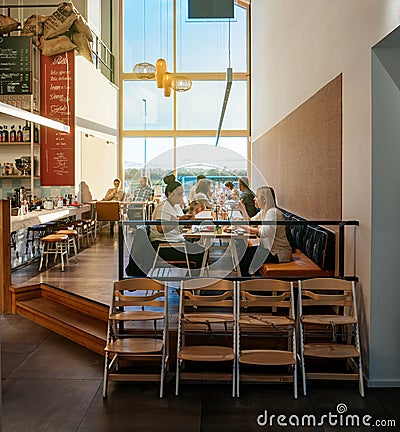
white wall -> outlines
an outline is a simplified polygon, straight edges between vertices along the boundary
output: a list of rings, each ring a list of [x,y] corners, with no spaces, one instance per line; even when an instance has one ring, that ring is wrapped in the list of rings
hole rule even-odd
[[[399,25],[400,0],[295,0],[252,0],[252,136],[253,142],[336,76],[343,72],[343,219],[356,219],[360,221],[358,233],[358,256],[357,265],[362,293],[361,303],[365,345],[368,349],[370,333],[371,252],[371,48],[387,34]],[[398,358],[386,353],[385,362],[371,367],[370,384],[379,378],[380,382],[396,380],[400,386],[400,371],[397,367],[397,377],[385,375],[385,363],[398,362]],[[383,360],[374,356],[375,363]],[[367,355],[366,362],[370,360]]]
[[[89,62],[81,56],[75,55],[75,67],[76,77],[75,82],[76,116],[116,130],[118,126],[117,120],[118,106],[118,91],[116,87],[108,81],[106,77]]]

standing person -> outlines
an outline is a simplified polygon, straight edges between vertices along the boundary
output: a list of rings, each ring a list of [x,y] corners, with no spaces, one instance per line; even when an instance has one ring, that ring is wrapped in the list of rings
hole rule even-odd
[[[255,195],[253,191],[250,189],[249,185],[249,181],[247,177],[241,177],[238,182],[239,188],[241,192],[240,198],[240,202],[244,204],[246,211],[246,212],[249,217],[253,217],[257,213],[257,209],[255,205],[254,199]]]
[[[174,246],[174,243],[185,243],[189,261],[196,262],[196,268],[201,268],[204,252],[204,248],[197,243],[187,242],[181,232],[178,223],[169,225],[160,223],[160,225],[152,225],[150,228],[150,241],[156,252],[160,243],[169,243],[171,247],[160,249],[159,256],[166,261],[174,260],[185,261],[185,254],[181,248]],[[152,219],[155,220],[168,221],[168,222],[194,218],[193,214],[189,213],[184,215],[180,207],[183,201],[183,188],[180,182],[177,182],[174,175],[168,175],[163,180],[166,185],[165,192],[167,199],[158,204],[153,213]]]
[[[224,184],[228,191],[227,193],[229,201],[230,200],[238,201],[239,199],[239,192],[237,188],[235,186],[233,182],[229,181],[228,181],[224,183]]]
[[[247,247],[247,240],[240,240],[237,242],[238,250],[238,256],[242,257],[239,264],[242,276],[248,276],[257,272],[264,262],[277,263],[288,262],[292,260],[292,249],[286,235],[286,229],[285,225],[245,225],[241,227],[250,234],[257,235],[260,239],[260,245]],[[245,220],[258,221],[277,221],[286,220],[281,211],[276,207],[274,190],[266,186],[258,188],[254,199],[257,207],[261,209],[256,215],[251,218],[247,215],[245,205],[240,201],[238,205],[242,213]]]
[[[205,179],[206,179],[206,176],[201,174],[196,177],[196,183],[190,188],[189,197],[189,202],[191,202],[194,200],[194,196],[196,193],[196,189],[198,184],[200,180]]]
[[[116,178],[113,183],[114,183],[114,188],[112,188],[108,189],[103,200],[104,201],[120,201],[120,202],[124,201],[125,197],[125,192],[121,189],[120,188],[121,183],[120,179]],[[110,221],[110,236],[114,236],[114,229],[115,221]]]
[[[134,193],[134,201],[141,202],[151,201],[153,198],[154,193],[152,187],[151,189],[150,183],[147,177],[143,176],[139,179],[140,186],[137,187]]]

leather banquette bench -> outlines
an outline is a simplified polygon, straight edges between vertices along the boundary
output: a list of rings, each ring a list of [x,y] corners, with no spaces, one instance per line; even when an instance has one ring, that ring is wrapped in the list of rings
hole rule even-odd
[[[270,263],[263,264],[261,268],[261,275],[270,278],[275,278],[302,279],[316,277],[329,277],[334,276],[335,270],[335,233],[321,226],[304,224],[301,225],[289,224],[286,228],[288,239],[292,247],[292,261],[278,264]],[[289,212],[285,210],[281,209],[287,221],[293,221],[306,222],[306,219]]]

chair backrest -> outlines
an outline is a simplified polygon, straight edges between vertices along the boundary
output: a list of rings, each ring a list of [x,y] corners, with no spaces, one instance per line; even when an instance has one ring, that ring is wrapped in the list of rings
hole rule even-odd
[[[96,204],[96,219],[99,221],[118,221],[120,218],[120,203],[117,201],[97,201]]]
[[[299,311],[301,315],[303,311],[303,307],[316,306],[314,307],[330,306],[335,308],[340,307],[344,307],[343,311],[352,315],[357,315],[355,295],[355,282],[341,279],[329,278],[316,278],[300,281],[299,282]]]
[[[192,279],[181,281],[181,289],[183,292],[181,297],[184,306],[199,308],[206,307],[206,308],[213,307],[226,308],[234,310],[234,300],[235,282],[216,278],[200,278],[196,279]]]
[[[270,279],[255,279],[239,282],[239,292],[240,306],[247,314],[252,312],[254,310],[264,310],[276,311],[280,309],[284,311],[284,314],[294,319],[295,315],[294,306],[294,295],[293,282]]]
[[[168,292],[166,284],[151,279],[143,278],[136,278],[134,279],[128,279],[114,282],[114,288],[112,302],[110,308],[110,313],[113,314],[117,312],[122,308],[129,307],[140,307],[142,311],[145,308],[161,308],[166,309],[168,302]]]

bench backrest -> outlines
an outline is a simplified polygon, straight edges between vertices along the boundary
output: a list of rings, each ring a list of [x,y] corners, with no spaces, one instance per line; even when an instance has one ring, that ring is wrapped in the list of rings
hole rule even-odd
[[[299,249],[311,259],[320,267],[324,270],[335,270],[335,234],[333,231],[317,225],[294,225],[287,225],[286,228],[288,239],[293,249]],[[286,210],[282,209],[281,210],[284,215],[286,220],[293,221],[305,221],[307,220]]]

